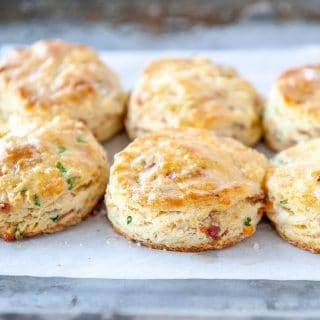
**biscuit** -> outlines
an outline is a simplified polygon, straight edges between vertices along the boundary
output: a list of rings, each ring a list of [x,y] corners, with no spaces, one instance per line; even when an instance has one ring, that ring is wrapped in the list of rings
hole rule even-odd
[[[320,139],[316,138],[297,145],[279,153],[272,161],[273,167],[269,170],[266,183],[268,194],[268,204],[266,208],[267,215],[272,222],[280,236],[299,247],[316,253],[320,253],[320,172],[319,168],[320,156],[318,151],[320,147]]]
[[[268,165],[267,159],[261,154],[230,138],[218,137],[211,130],[191,129],[167,129],[141,136],[115,156],[115,161],[111,168],[110,179],[106,194],[106,201],[108,217],[115,230],[129,239],[134,240],[153,248],[180,251],[198,251],[228,247],[251,235],[254,231],[262,215],[263,202],[265,194],[262,185]]]
[[[15,49],[10,51],[0,64],[0,111],[5,120],[13,114],[18,114],[22,117],[29,116],[36,116],[47,120],[57,115],[66,114],[72,118],[83,121],[92,131],[98,140],[102,141],[107,139],[123,128],[123,122],[124,104],[126,99],[126,95],[121,88],[118,78],[99,58],[95,51],[84,45],[67,43],[61,40],[54,40],[50,41],[40,41],[22,49]]]
[[[271,91],[264,113],[264,120],[265,140],[272,149],[279,151],[287,148],[301,142],[314,138],[320,137],[320,63],[313,65],[308,65],[300,66],[284,71],[277,79]]]
[[[260,139],[262,129],[261,125],[262,99],[253,87],[238,75],[236,71],[228,67],[217,65],[206,58],[198,57],[194,58],[162,58],[153,62],[142,72],[130,97],[126,122],[126,129],[131,139],[146,133],[163,129],[168,127],[173,128],[186,128],[190,127],[213,130],[218,135],[232,137],[248,145],[252,145]]]
[[[82,220],[91,213],[105,191],[108,174],[108,165],[105,152],[95,139],[90,131],[83,123],[64,117],[56,117],[45,124],[36,122],[24,127],[19,123],[19,128],[12,128],[0,138],[0,237],[8,241],[19,240],[23,237],[29,237],[44,233],[52,233],[68,227]]]

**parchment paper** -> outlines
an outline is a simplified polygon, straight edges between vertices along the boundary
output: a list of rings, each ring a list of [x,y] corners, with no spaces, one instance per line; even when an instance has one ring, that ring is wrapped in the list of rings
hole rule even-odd
[[[54,277],[52,276],[97,278],[146,279],[184,279],[189,278],[232,279],[320,280],[319,256],[299,249],[280,239],[266,220],[261,222],[255,234],[250,238],[231,248],[218,251],[209,251],[201,253],[176,253],[149,249],[127,241],[113,232],[106,218],[104,209],[97,215],[89,218],[85,221],[60,233],[41,236],[19,242],[7,243],[0,240],[0,275],[20,275]],[[320,47],[310,47],[283,50],[256,50],[195,52],[102,52],[102,56],[111,67],[118,72],[125,87],[131,89],[135,79],[142,67],[153,58],[163,55],[192,55],[196,54],[207,55],[215,61],[225,63],[235,67],[265,95],[278,73],[285,68],[298,64],[320,61]],[[126,135],[122,133],[106,144],[111,162],[114,153],[122,149],[128,142]],[[266,148],[260,145],[259,149],[267,152]]]

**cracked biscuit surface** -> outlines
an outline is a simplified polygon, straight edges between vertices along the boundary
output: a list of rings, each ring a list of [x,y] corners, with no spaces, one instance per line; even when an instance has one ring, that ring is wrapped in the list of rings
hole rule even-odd
[[[261,218],[264,198],[263,182],[268,165],[267,159],[261,154],[230,138],[217,137],[212,131],[196,129],[168,129],[140,136],[117,155],[111,168],[110,179],[106,194],[107,215],[115,230],[128,238],[154,248],[182,251],[198,251],[230,246],[251,235],[255,230],[257,224]]]
[[[161,58],[154,61],[146,67],[139,77],[129,100],[128,111],[126,121],[126,128],[129,135],[132,139],[142,134],[167,128],[186,128],[190,127],[213,130],[218,135],[232,137],[248,145],[252,145],[260,139],[262,130],[261,117],[263,102],[256,90],[233,69],[225,66],[215,64],[206,58],[200,57],[193,58]]]

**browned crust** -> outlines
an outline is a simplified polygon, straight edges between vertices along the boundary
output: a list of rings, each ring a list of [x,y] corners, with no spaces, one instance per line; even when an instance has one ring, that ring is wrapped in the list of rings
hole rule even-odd
[[[282,97],[288,104],[289,107],[295,104],[301,104],[305,103],[307,98],[304,95],[315,89],[315,88],[310,87],[310,79],[309,81],[304,73],[306,69],[310,69],[319,74],[320,70],[320,64],[303,64],[305,65],[296,66],[286,70],[278,77],[277,82],[277,87]]]
[[[146,207],[156,208],[162,211],[185,208],[189,206],[201,206],[212,205],[221,208],[226,208],[252,194],[248,185],[254,183],[259,189],[265,172],[268,166],[268,162],[265,156],[241,144],[233,139],[218,137],[210,131],[198,129],[171,129],[154,132],[149,135],[144,135],[136,139],[126,148],[117,154],[114,162],[113,167],[110,186],[114,187],[114,182],[129,198],[134,197]],[[143,187],[137,180],[140,174],[146,172],[146,168],[139,161],[133,161],[143,154],[155,159],[156,166],[151,173],[145,175]],[[174,192],[162,192],[161,187],[153,181],[155,172],[169,181],[171,172],[175,174],[174,181],[179,181],[171,184]],[[239,174],[243,165],[240,159],[244,161],[250,161],[251,166],[234,182],[234,176]],[[258,174],[250,182],[252,174],[256,168],[260,169]],[[222,179],[210,177],[211,172],[221,175]],[[198,184],[190,184],[189,179],[199,178]],[[237,154],[236,159],[230,150],[234,150]],[[150,192],[155,193],[153,197],[148,196]],[[227,162],[219,160],[224,156]],[[157,151],[152,155],[152,149]],[[225,144],[227,148],[220,147]],[[151,141],[154,145],[150,146]],[[179,156],[176,155],[179,150]]]
[[[301,249],[306,250],[310,252],[315,254],[319,254],[320,252],[320,248],[318,247],[313,247],[304,242],[294,240],[289,238],[282,232],[279,229],[275,223],[271,221],[271,224],[281,238],[285,240],[292,245],[293,245]]]
[[[216,74],[229,77],[234,77],[239,76],[236,70],[231,67],[223,65],[213,63],[210,59],[206,58],[190,58],[172,57],[166,56],[168,57],[163,57],[153,61],[145,68],[144,73],[149,77],[163,69],[170,66],[174,66],[179,69],[185,67],[189,67],[195,64],[202,62],[206,63],[214,70]]]
[[[154,243],[143,240],[139,240],[135,239],[131,236],[123,232],[112,223],[109,218],[109,220],[111,225],[116,232],[120,235],[126,238],[127,240],[139,243],[145,246],[153,249],[164,250],[179,252],[197,252],[215,249],[222,249],[230,247],[238,243],[246,238],[242,233],[238,236],[233,238],[228,241],[216,243],[209,243],[205,245],[200,246],[184,247],[170,247],[165,245],[155,244]]]

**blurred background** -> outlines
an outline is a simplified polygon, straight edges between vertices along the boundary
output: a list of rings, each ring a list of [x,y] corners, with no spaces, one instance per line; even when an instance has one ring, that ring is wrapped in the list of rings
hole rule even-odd
[[[214,49],[260,47],[292,47],[300,45],[312,45],[320,42],[320,0],[314,0],[168,0],[73,0],[0,0],[0,44],[10,43],[19,44],[30,43],[41,38],[62,38],[68,40],[83,42],[100,49],[126,49],[131,50],[166,49]]]

